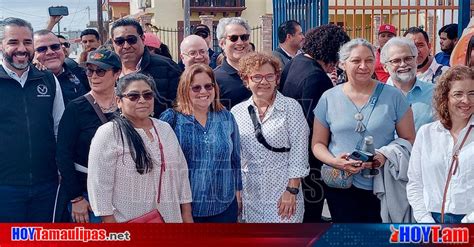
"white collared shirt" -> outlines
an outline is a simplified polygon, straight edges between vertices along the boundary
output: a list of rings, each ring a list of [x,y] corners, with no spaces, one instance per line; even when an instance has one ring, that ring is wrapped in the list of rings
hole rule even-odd
[[[53,116],[54,124],[54,131],[56,137],[58,135],[57,134],[59,123],[65,108],[61,88],[59,82],[56,77],[57,76],[53,76],[55,80],[55,85],[56,89],[55,96],[53,103],[52,116]],[[21,77],[15,72],[10,69],[6,66],[2,66],[8,75],[13,79],[20,83],[22,89],[25,85],[28,78],[30,67],[28,67],[26,71],[25,70]]]
[[[416,138],[412,151],[408,171],[408,175],[407,194],[408,200],[413,209],[415,218],[418,223],[434,223],[431,212],[441,213],[442,204],[445,185],[451,164],[453,152],[461,143],[470,125],[474,125],[474,114],[470,119],[468,125],[460,132],[457,143],[455,144],[450,132],[438,121],[422,126],[418,132]],[[448,189],[445,207],[445,212],[455,214],[467,214],[463,221],[474,222],[474,131],[473,129],[459,153],[459,165],[456,172],[452,177]]]
[[[439,77],[439,76],[433,80],[433,76],[434,76],[438,68],[438,67],[442,66],[441,70],[442,72],[443,73],[449,69],[449,67],[448,66],[444,66],[436,62],[436,59],[433,58],[433,60],[430,66],[425,72],[420,74],[418,72],[417,77],[419,80],[431,83],[436,83],[436,82]]]

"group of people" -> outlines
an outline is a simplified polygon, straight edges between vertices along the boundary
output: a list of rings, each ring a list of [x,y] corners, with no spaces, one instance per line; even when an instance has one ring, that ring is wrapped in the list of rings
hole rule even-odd
[[[147,34],[135,19],[122,19],[112,23],[110,44],[100,46],[98,33],[83,31],[83,44],[94,44],[92,48],[86,49],[78,64],[68,61],[65,54],[66,42],[47,29],[34,32],[29,22],[16,18],[5,18],[0,37],[4,51],[4,59],[0,72],[0,111],[4,119],[0,125],[0,168],[0,196],[6,200],[0,205],[0,222],[132,222],[157,209],[164,222],[278,223],[322,222],[323,202],[327,200],[332,222],[452,222],[474,222],[474,200],[466,195],[474,193],[470,178],[474,178],[474,133],[470,132],[474,124],[474,70],[467,66],[443,67],[431,55],[427,33],[418,28],[409,28],[403,38],[396,37],[395,27],[383,24],[379,31],[379,50],[364,39],[350,39],[343,28],[333,25],[322,25],[304,33],[298,21],[287,21],[278,28],[279,47],[271,54],[253,52],[250,43],[250,27],[242,17],[220,19],[216,33],[222,51],[221,64],[217,65],[218,56],[210,47],[210,29],[204,25],[195,26],[192,35],[184,38],[180,47],[180,66],[159,52],[160,41]],[[380,65],[388,76],[382,81]]]

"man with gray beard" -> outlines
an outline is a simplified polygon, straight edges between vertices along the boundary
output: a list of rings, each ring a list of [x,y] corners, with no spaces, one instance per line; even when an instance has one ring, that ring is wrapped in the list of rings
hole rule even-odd
[[[391,85],[401,90],[402,93],[406,96],[408,101],[411,105],[413,112],[415,124],[415,129],[417,130],[423,125],[433,121],[433,108],[432,106],[433,84],[422,81],[416,78],[417,68],[416,60],[418,52],[413,40],[406,38],[396,37],[389,40],[381,50],[381,61],[384,66],[385,70],[389,72],[390,77],[386,85]]]

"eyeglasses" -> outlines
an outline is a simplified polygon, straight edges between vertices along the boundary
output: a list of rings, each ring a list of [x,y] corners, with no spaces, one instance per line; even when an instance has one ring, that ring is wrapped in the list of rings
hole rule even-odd
[[[68,42],[64,42],[60,44],[66,48],[70,48],[70,43]]]
[[[398,58],[387,61],[393,66],[396,66],[401,65],[402,61],[402,59],[404,63],[409,64],[413,63],[415,59],[415,56],[408,56],[403,58]]]
[[[203,88],[207,91],[212,91],[214,88],[214,84],[210,83],[204,85],[203,86],[199,85],[197,85],[191,86],[191,90],[196,93],[199,93],[202,89]]]
[[[181,54],[186,55],[190,57],[194,57],[193,58],[198,56],[199,55],[203,56],[205,55],[207,51],[203,49],[197,51],[196,50],[192,50],[187,53],[183,53]]]
[[[42,46],[35,48],[36,52],[41,53],[43,53],[47,51],[49,47],[49,49],[53,50],[51,51],[59,51],[57,50],[61,49],[61,44],[53,44],[49,46]]]
[[[125,94],[120,95],[120,97],[124,97],[130,100],[131,101],[135,102],[139,100],[141,96],[147,101],[152,100],[154,97],[154,92],[150,91],[145,92],[141,93],[136,92],[132,92]]]
[[[114,43],[118,46],[123,46],[125,43],[126,41],[129,45],[133,45],[137,43],[138,39],[138,37],[133,35],[130,35],[125,38],[121,37],[119,37],[114,39]]]
[[[92,77],[94,72],[95,72],[97,76],[102,77],[106,74],[107,70],[106,70],[99,68],[95,70],[88,68],[87,67],[86,74],[88,77]]]
[[[240,35],[233,35],[227,36],[227,40],[228,39],[233,42],[236,42],[239,38],[239,36],[241,40],[244,41],[244,42],[249,40],[250,34],[244,34]]]
[[[456,92],[450,95],[457,101],[461,101],[464,97],[465,96],[469,99],[467,100],[474,101],[474,92],[463,93],[461,92]]]
[[[263,74],[257,74],[250,76],[250,78],[253,82],[257,83],[261,83],[261,81],[265,78],[266,81],[269,82],[274,82],[277,78],[278,77],[277,75],[273,73],[268,73],[270,74],[261,75]]]

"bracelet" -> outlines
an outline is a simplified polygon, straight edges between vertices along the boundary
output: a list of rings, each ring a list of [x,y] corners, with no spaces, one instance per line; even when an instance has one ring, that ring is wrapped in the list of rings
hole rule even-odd
[[[83,200],[85,198],[82,196],[80,196],[70,201],[72,203],[76,203]]]

